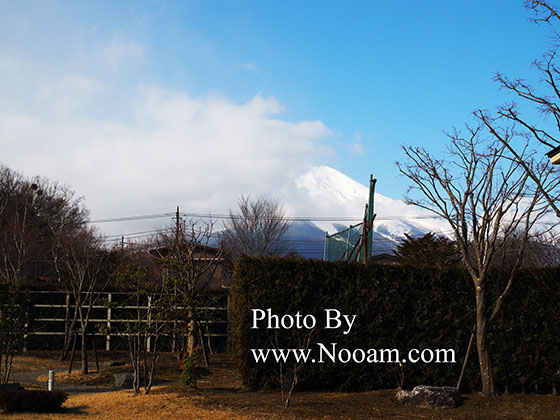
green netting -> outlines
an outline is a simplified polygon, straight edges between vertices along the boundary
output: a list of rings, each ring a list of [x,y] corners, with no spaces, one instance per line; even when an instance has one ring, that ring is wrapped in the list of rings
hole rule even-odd
[[[325,249],[325,259],[328,261],[354,261],[363,262],[367,261],[367,257],[371,256],[373,234],[372,229],[372,225],[375,218],[374,209],[374,200],[376,180],[370,175],[369,199],[365,207],[364,218],[364,222],[348,228],[329,236],[326,236]],[[363,238],[364,228],[366,234]]]
[[[353,226],[329,236],[326,237],[327,242],[326,247],[326,255],[328,261],[345,261],[350,259],[354,260],[356,255],[357,254],[362,233],[362,222],[360,224]],[[355,260],[360,261],[363,259],[363,255],[359,255]]]

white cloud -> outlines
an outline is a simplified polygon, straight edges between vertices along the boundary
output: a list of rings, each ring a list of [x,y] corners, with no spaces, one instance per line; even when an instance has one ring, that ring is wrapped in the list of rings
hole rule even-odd
[[[112,67],[116,67],[124,60],[128,58],[142,57],[144,53],[144,46],[137,42],[124,40],[119,38],[113,38],[108,44],[98,49],[97,52],[98,57]]]
[[[261,72],[261,68],[256,64],[253,62],[244,62],[240,64],[240,67],[245,70],[256,73],[260,73]]]
[[[353,136],[352,138],[352,142],[349,147],[350,147],[351,153],[356,154],[360,156],[364,156],[365,152],[362,143],[362,139],[363,135],[360,131],[356,131]]]
[[[39,89],[38,94],[39,99],[44,103],[45,108],[61,117],[66,117],[71,116],[78,112],[82,106],[86,104],[95,96],[100,93],[104,92],[105,88],[103,84],[97,80],[76,75],[67,75],[57,81],[47,84]]]
[[[71,185],[79,195],[84,195],[94,215],[111,212],[125,212],[129,214],[155,208],[172,210],[177,203],[187,209],[224,209],[234,207],[240,194],[276,194],[286,182],[309,168],[322,148],[321,141],[332,133],[321,121],[287,122],[273,116],[283,111],[281,105],[273,98],[256,97],[245,103],[234,103],[224,97],[210,96],[194,98],[183,92],[149,88],[134,105],[136,120],[131,123],[93,119],[82,113],[70,119],[26,115],[0,114],[0,143],[3,163],[28,175],[39,174]],[[73,79],[69,84],[79,86],[84,91],[94,95],[102,86]],[[64,100],[64,90],[53,88],[43,93],[55,102]]]

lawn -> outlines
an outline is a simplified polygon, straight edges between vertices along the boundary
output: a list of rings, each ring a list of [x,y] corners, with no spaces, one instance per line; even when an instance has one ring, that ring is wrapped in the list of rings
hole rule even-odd
[[[275,392],[250,392],[244,389],[229,357],[219,356],[214,358],[212,368],[213,374],[201,381],[199,390],[181,388],[176,381],[155,387],[151,395],[136,395],[128,390],[105,393],[74,395],[69,397],[63,413],[49,414],[15,414],[2,416],[6,419],[69,419],[87,420],[92,419],[218,419],[246,420],[253,419],[351,419],[355,420],[376,419],[423,419],[454,420],[490,419],[495,420],[560,419],[560,397],[551,395],[515,395],[486,399],[478,395],[465,395],[466,400],[461,407],[451,410],[432,410],[400,406],[394,400],[395,390],[387,390],[358,393],[295,393],[291,407],[286,409],[281,406],[279,393]],[[43,369],[39,355],[30,355],[17,358],[19,369],[24,369],[27,357],[30,366],[35,365]],[[169,367],[164,370],[166,376],[172,372]],[[111,355],[103,355],[103,360],[111,359]]]

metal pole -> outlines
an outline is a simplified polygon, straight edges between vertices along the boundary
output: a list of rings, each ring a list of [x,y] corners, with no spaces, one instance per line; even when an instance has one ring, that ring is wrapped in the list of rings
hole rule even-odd
[[[346,244],[346,249],[344,254],[346,255],[346,260],[348,260],[348,255],[349,246],[350,236],[352,228],[352,225],[350,225],[348,229],[348,232]]]
[[[111,310],[112,294],[108,293],[107,317],[107,321],[106,326],[107,326],[106,345],[106,351],[110,351],[111,331]]]
[[[472,330],[467,350],[463,364],[456,388],[458,390],[459,390],[464,374],[469,357],[471,350],[475,333],[476,331],[476,325],[475,325]]]
[[[325,261],[327,260],[327,256],[328,238],[328,233],[326,230],[325,235],[324,251],[323,260]]]

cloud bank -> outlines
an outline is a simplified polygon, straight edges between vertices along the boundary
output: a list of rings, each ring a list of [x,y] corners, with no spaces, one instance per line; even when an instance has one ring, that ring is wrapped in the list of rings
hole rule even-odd
[[[36,94],[46,104],[46,111],[38,115],[5,112],[0,115],[0,144],[2,149],[1,162],[28,175],[42,175],[69,185],[80,195],[84,195],[94,217],[117,213],[140,214],[149,210],[172,211],[178,203],[184,211],[226,210],[233,207],[241,194],[266,195],[277,199],[287,180],[294,179],[315,163],[316,157],[325,151],[324,141],[332,132],[320,121],[287,122],[277,117],[284,110],[275,98],[258,95],[243,103],[235,103],[222,96],[193,97],[182,91],[172,91],[154,87],[145,88],[130,107],[133,118],[125,122],[108,118],[91,118],[83,107],[106,90],[98,81],[76,76],[67,76],[46,86]],[[108,227],[106,233],[119,233]]]

